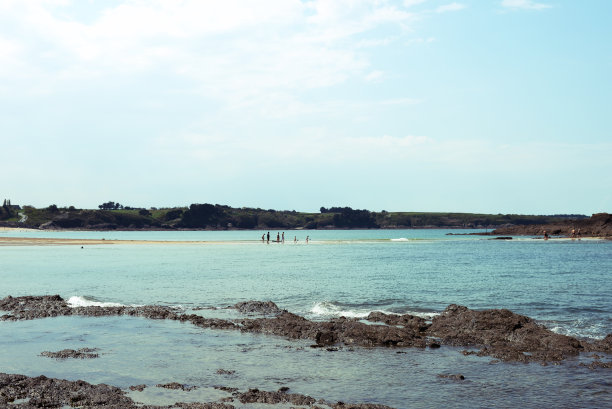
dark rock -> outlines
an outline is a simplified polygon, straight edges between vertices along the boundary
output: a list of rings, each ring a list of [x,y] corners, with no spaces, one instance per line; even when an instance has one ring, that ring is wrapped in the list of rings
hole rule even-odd
[[[234,393],[234,392],[238,391],[238,388],[229,387],[221,386],[214,386],[214,389],[225,391],[230,393]]]
[[[528,362],[533,361],[557,361],[576,355],[584,349],[580,342],[575,338],[554,333],[548,329],[535,323],[532,319],[516,314],[504,309],[496,310],[474,311],[462,306],[450,305],[442,314],[434,318],[431,327],[427,330],[428,334],[441,339],[444,344],[460,346],[477,346],[482,348],[478,355],[482,356],[487,355],[506,361]]]
[[[237,395],[238,398],[241,403],[263,403],[267,404],[290,403],[296,405],[305,405],[310,406],[317,401],[313,398],[305,395],[297,394],[291,394],[283,392],[275,392],[261,391],[257,389],[249,389],[248,391]]]
[[[426,322],[424,318],[419,317],[408,314],[403,315],[387,314],[378,311],[374,311],[369,314],[366,320],[374,322],[382,322],[388,325],[398,325],[410,328],[417,332],[425,331],[429,326]]]
[[[187,403],[179,402],[169,406],[142,405],[137,404],[120,389],[106,384],[93,385],[81,380],[75,381],[69,381],[41,376],[32,378],[22,375],[0,373],[0,407],[5,408],[15,407],[17,409],[75,407],[87,409],[101,408],[110,409],[169,409],[173,408],[190,409],[235,409],[231,404],[215,402],[202,403],[194,402]],[[236,388],[220,387],[214,388],[233,393],[243,404],[248,403],[291,404],[299,406],[311,406],[317,401],[306,395],[286,393],[288,388],[284,387],[276,392],[269,392],[250,389],[244,393],[238,393]],[[386,406],[365,404],[366,405],[344,405],[343,408],[368,409],[392,409]],[[160,387],[179,390],[191,390],[195,388],[173,382],[156,386]],[[147,385],[135,385],[128,389],[135,391],[142,391]],[[17,399],[25,401],[18,404],[12,405]],[[233,398],[223,398],[227,402]]]
[[[612,353],[612,334],[608,334],[604,339],[591,342],[584,341],[582,344],[585,350],[595,352],[601,352]]]
[[[388,406],[377,404],[349,404],[341,402],[339,402],[331,407],[334,409],[392,409],[394,408]]]
[[[595,360],[589,364],[581,363],[580,366],[584,366],[590,368],[588,369],[593,369],[604,368],[608,369],[612,368],[612,361],[603,362],[598,360]]]
[[[437,376],[440,378],[442,378],[456,381],[460,381],[465,380],[465,377],[461,374],[438,374]]]
[[[232,308],[237,309],[240,313],[245,314],[253,314],[272,315],[276,315],[282,312],[274,302],[270,301],[249,301],[236,303]]]
[[[233,370],[218,369],[216,372],[217,374],[224,375],[231,375],[235,374],[235,371]]]
[[[317,344],[317,345],[321,346],[332,345],[336,342],[336,339],[334,333],[330,331],[319,331],[315,336],[315,340]]]
[[[8,296],[0,301],[0,310],[7,311],[11,311],[12,315],[3,315],[0,319],[12,321],[36,319],[41,318],[69,315],[71,314],[71,309],[65,301],[58,295],[50,296],[32,296],[14,297]]]
[[[32,378],[21,375],[15,375],[0,373],[0,405],[5,405],[18,399],[28,399],[27,407],[59,407],[63,406],[93,408],[98,407],[131,409],[136,407],[133,401],[129,398],[118,388],[104,384],[92,385],[84,381],[69,381],[41,376]]]
[[[175,382],[170,382],[172,383],[161,384],[157,384],[156,387],[174,390],[190,391],[198,388],[195,386],[189,386]]]
[[[234,409],[233,405],[222,403],[194,403],[192,402],[188,403],[182,402],[178,402],[171,406],[172,409],[177,407],[183,409]]]
[[[98,358],[99,354],[95,352],[99,349],[93,348],[84,348],[77,350],[70,349],[66,349],[59,351],[55,352],[45,351],[39,355],[43,356],[60,360],[72,358],[79,359],[89,359]]]

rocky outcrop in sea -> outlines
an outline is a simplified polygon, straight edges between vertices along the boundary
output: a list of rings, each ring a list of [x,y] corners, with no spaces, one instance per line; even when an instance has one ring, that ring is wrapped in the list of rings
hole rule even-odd
[[[506,309],[472,310],[464,306],[450,305],[429,323],[422,318],[407,314],[403,315],[384,314],[379,312],[372,313],[363,321],[357,319],[341,317],[327,321],[313,321],[279,308],[272,302],[257,302],[251,301],[246,304],[236,304],[247,308],[235,307],[247,313],[257,312],[276,315],[271,317],[247,318],[232,320],[205,317],[195,314],[186,314],[175,308],[164,306],[99,306],[71,307],[60,295],[40,296],[6,297],[0,300],[0,310],[9,312],[0,317],[4,321],[28,320],[59,316],[132,316],[150,319],[164,319],[190,323],[201,328],[222,329],[279,336],[291,339],[308,339],[314,342],[313,347],[327,347],[335,345],[365,347],[426,348],[436,348],[442,345],[460,346],[475,349],[464,353],[493,357],[506,362],[541,362],[560,361],[585,351],[612,353],[612,333],[602,340],[581,340],[568,336],[555,333],[528,317],[516,314]]]

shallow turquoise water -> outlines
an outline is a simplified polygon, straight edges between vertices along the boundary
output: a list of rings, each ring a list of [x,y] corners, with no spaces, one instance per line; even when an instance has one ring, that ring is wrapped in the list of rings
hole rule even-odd
[[[515,239],[510,241],[491,240],[478,236],[447,236],[443,230],[374,230],[370,231],[311,231],[285,232],[286,244],[261,243],[261,232],[22,232],[22,236],[143,240],[213,241],[217,243],[69,246],[0,246],[0,297],[59,293],[64,298],[76,297],[85,302],[177,305],[186,308],[209,306],[222,307],[246,300],[273,300],[281,307],[316,320],[342,315],[361,316],[373,310],[432,315],[454,302],[476,309],[505,308],[532,317],[559,332],[576,336],[601,337],[612,331],[612,241]],[[450,400],[452,407],[540,407],[566,401],[566,407],[612,407],[610,376],[578,366],[582,357],[559,366],[504,364],[490,365],[487,358],[465,357],[454,349],[398,351],[381,349],[330,352],[309,349],[308,344],[277,338],[199,329],[186,324],[123,317],[91,318],[63,317],[18,323],[0,322],[0,367],[5,372],[39,374],[126,386],[174,381],[201,386],[196,399],[217,392],[210,389],[214,384],[274,390],[285,384],[297,392],[332,400],[377,402],[399,407],[438,407]],[[100,359],[81,361],[55,361],[37,355],[43,351],[96,346],[102,351]],[[436,378],[439,373],[464,373],[468,381],[459,383]],[[215,373],[219,367],[236,371],[235,375],[225,377]],[[313,241],[307,245],[303,242],[307,234]],[[293,244],[293,236],[298,234],[299,244]],[[211,314],[229,314],[220,310]]]

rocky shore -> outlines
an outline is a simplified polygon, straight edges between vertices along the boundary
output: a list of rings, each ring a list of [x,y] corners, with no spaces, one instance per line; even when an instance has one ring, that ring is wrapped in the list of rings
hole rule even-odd
[[[569,221],[549,224],[512,225],[498,228],[486,234],[500,236],[542,236],[545,230],[551,236],[557,236],[572,237],[572,231],[574,231],[576,238],[583,237],[593,237],[612,238],[612,215],[605,213],[593,214],[590,218],[585,219],[567,220]]]
[[[400,349],[405,348],[440,348],[446,345],[464,347],[463,355],[489,356],[503,362],[538,362],[544,365],[551,362],[560,362],[569,357],[588,351],[593,362],[583,365],[593,370],[609,370],[612,365],[607,359],[612,351],[612,333],[601,340],[585,340],[557,334],[538,324],[532,319],[504,309],[476,311],[463,306],[451,305],[430,321],[411,315],[395,315],[373,312],[364,320],[341,317],[327,321],[312,321],[282,309],[272,302],[250,301],[230,306],[247,317],[230,320],[207,318],[165,306],[111,307],[71,307],[60,295],[40,296],[6,297],[0,300],[1,321],[30,320],[61,316],[127,316],[180,321],[204,328],[231,330],[272,335],[293,339],[311,339],[313,348],[324,348],[332,351],[345,347],[388,347]],[[143,406],[136,403],[119,388],[103,384],[93,385],[83,381],[69,381],[41,376],[33,378],[22,375],[0,374],[0,406],[11,403],[11,408],[61,407],[108,408],[166,408],[199,409],[205,408],[228,409],[251,403],[288,404],[300,407],[328,409],[387,409],[384,405],[332,403],[299,394],[288,393],[288,388],[282,388],[278,391],[263,391],[252,389],[242,392],[232,388],[218,387],[230,395],[216,402],[178,403],[171,406]],[[97,350],[91,347],[79,350],[45,351],[41,355],[58,359],[77,358],[97,358]],[[149,387],[176,389],[187,392],[197,387],[172,382]],[[462,374],[438,374],[439,378],[454,382],[462,382],[464,378]],[[137,385],[129,388],[133,391],[143,391],[147,385]]]
[[[289,393],[285,388],[278,391],[261,391],[257,389],[252,389],[242,392],[229,388],[231,395],[226,398],[221,398],[226,402],[177,402],[172,405],[163,406],[151,405],[140,405],[119,388],[103,384],[93,385],[82,380],[72,381],[44,377],[46,376],[30,377],[22,375],[0,373],[0,405],[16,409],[47,408],[76,407],[82,408],[129,409],[232,409],[236,407],[229,402],[236,402],[242,404],[261,403],[271,405],[284,404],[288,403],[297,406],[317,409],[394,409],[385,405],[371,404],[348,404],[341,402],[333,403],[296,393]],[[182,385],[172,383],[155,386],[160,388],[190,390]],[[133,390],[144,390],[144,385],[140,385]]]
[[[227,320],[184,313],[177,309],[164,306],[72,307],[59,295],[41,296],[6,297],[0,300],[0,310],[8,312],[0,317],[2,321],[28,320],[59,316],[133,316],[151,319],[164,319],[190,323],[200,328],[222,329],[279,336],[291,339],[302,339],[313,340],[313,348],[337,346],[415,348],[437,348],[443,345],[459,346],[479,350],[469,352],[510,362],[549,362],[560,361],[583,352],[595,352],[612,353],[612,333],[602,340],[581,340],[568,336],[555,333],[528,317],[503,309],[476,311],[463,306],[450,305],[429,323],[423,318],[407,314],[395,315],[373,312],[363,320],[342,317],[328,321],[313,321],[279,308],[272,302],[253,301],[240,303],[232,307],[244,313],[259,313],[264,317]]]

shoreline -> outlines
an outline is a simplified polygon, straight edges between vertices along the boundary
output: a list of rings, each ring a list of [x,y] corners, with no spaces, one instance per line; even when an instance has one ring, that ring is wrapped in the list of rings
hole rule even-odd
[[[249,244],[260,243],[260,240],[244,241],[246,240],[226,241],[194,241],[150,240],[132,240],[110,239],[81,239],[59,238],[44,238],[0,237],[0,247],[5,246],[51,246],[72,245],[76,246],[95,245],[210,245],[233,244]]]
[[[310,348],[316,351],[335,353],[340,350],[356,350],[389,349],[401,354],[410,349],[429,354],[449,346],[462,356],[489,357],[501,365],[525,364],[552,365],[574,365],[585,368],[604,378],[607,370],[612,369],[612,333],[600,340],[587,340],[554,333],[529,318],[504,309],[475,310],[452,304],[430,322],[409,314],[390,314],[374,312],[363,320],[340,317],[329,321],[312,321],[282,309],[271,301],[247,301],[223,308],[235,309],[243,317],[230,320],[206,317],[172,307],[155,305],[133,306],[72,306],[58,295],[10,297],[0,298],[0,321],[13,322],[68,316],[77,317],[131,317],[147,320],[170,320],[216,331],[237,331],[271,337],[282,337],[290,341],[311,341]],[[49,378],[36,372],[26,375],[0,373],[0,404],[12,404],[16,407],[101,407],[142,408],[140,400],[145,399],[148,409],[230,409],[252,407],[248,404],[264,404],[270,408],[286,408],[290,403],[294,408],[349,409],[394,409],[390,406],[374,403],[346,403],[315,398],[301,393],[308,391],[290,389],[287,383],[280,383],[277,391],[255,389],[252,383],[236,388],[223,383],[182,383],[189,379],[178,378],[169,383],[146,382],[136,385],[124,384],[120,387],[103,383],[92,384],[86,381]],[[100,346],[94,344],[78,350],[42,351],[39,355],[53,359],[97,359]],[[441,382],[463,384],[472,382],[470,377],[441,368],[430,374]],[[159,399],[160,388],[175,390],[177,402],[169,405],[167,399]],[[214,388],[212,395],[203,395],[202,400],[190,399],[188,393],[199,388],[203,394]],[[216,369],[218,375],[234,375],[232,369]],[[574,360],[579,356],[587,359],[577,365]],[[379,396],[371,396],[364,401],[378,400]],[[345,399],[353,400],[349,393]]]

